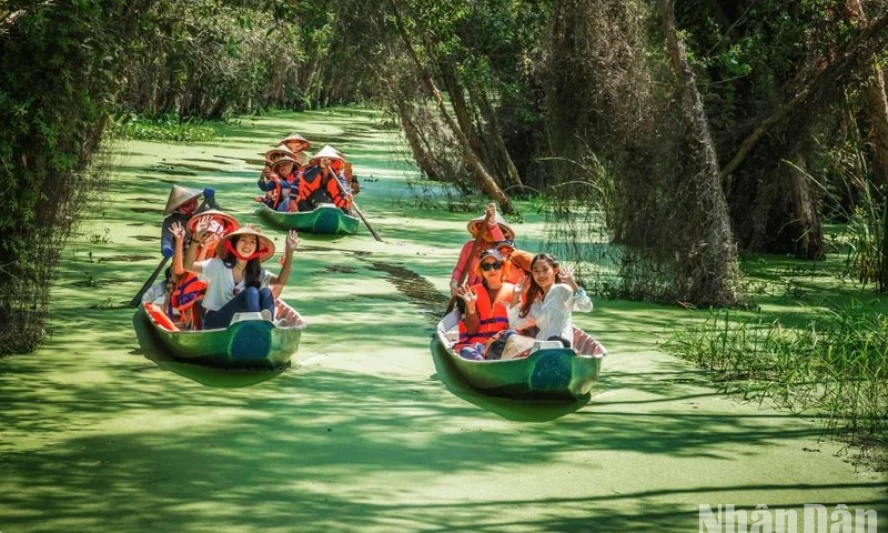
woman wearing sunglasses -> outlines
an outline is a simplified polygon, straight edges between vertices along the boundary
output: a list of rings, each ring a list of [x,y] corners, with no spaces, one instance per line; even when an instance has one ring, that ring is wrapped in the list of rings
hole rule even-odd
[[[512,284],[503,282],[503,268],[505,260],[501,253],[495,249],[488,249],[481,254],[475,271],[483,281],[472,286],[464,285],[456,289],[457,305],[461,314],[459,325],[459,340],[453,349],[463,358],[479,360],[484,359],[487,348],[500,331],[507,329],[509,325],[508,302],[515,290]]]

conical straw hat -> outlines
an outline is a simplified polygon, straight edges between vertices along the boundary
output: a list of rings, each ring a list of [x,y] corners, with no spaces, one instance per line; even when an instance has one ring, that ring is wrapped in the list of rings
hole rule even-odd
[[[300,142],[305,144],[303,150],[311,147],[312,143],[303,136],[294,132],[290,134],[280,142],[282,143],[295,142]]]
[[[312,162],[316,160],[325,158],[338,160],[342,161],[343,159],[337,150],[330,145],[325,145],[321,150],[311,157]]]
[[[283,164],[288,162],[292,164],[297,167],[301,166],[298,160],[290,156],[286,155],[271,163],[271,169],[274,170],[279,166]]]
[[[290,148],[285,145],[282,143],[275,147],[265,153],[265,162],[272,163],[281,157],[286,156],[294,157],[294,154]]]
[[[259,251],[264,250],[259,257],[260,262],[264,262],[273,257],[275,250],[275,245],[270,239],[261,233],[261,228],[252,224],[248,224],[232,232],[227,235],[218,243],[216,252],[218,257],[222,257],[225,252],[225,242],[231,241],[235,236],[252,235],[258,236],[259,244]]]
[[[514,230],[512,228],[499,213],[496,213],[494,221],[500,226],[506,240],[514,240],[515,236]],[[486,217],[483,215],[470,221],[467,225],[468,231],[475,237],[478,231],[485,222]]]
[[[199,190],[184,187],[177,185],[173,185],[170,192],[166,206],[164,210],[164,216],[169,215],[176,211],[176,209],[193,199],[199,197],[203,192]]]

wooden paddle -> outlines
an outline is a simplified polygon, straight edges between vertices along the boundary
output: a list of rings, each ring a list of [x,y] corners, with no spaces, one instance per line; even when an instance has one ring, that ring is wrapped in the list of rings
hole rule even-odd
[[[145,293],[152,285],[160,272],[168,262],[169,258],[164,257],[160,262],[148,279],[131,301],[130,300],[129,306],[134,308],[140,305],[142,297]]]
[[[356,203],[353,198],[351,207],[359,216],[375,239],[380,242],[383,242],[381,238],[363,214]],[[344,196],[348,194],[353,194],[345,190],[344,186],[330,166],[326,165],[327,170],[332,176],[332,178],[336,183],[339,188],[342,195]]]

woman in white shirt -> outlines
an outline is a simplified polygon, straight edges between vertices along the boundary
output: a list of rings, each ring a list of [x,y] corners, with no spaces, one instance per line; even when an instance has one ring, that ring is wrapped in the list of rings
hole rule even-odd
[[[298,243],[297,233],[291,230],[287,236],[282,269],[279,275],[272,274],[259,265],[274,256],[275,250],[273,242],[261,233],[261,229],[250,225],[243,226],[222,238],[217,246],[217,258],[194,263],[195,245],[190,246],[183,265],[182,254],[182,243],[185,231],[179,223],[172,229],[176,240],[173,270],[178,275],[187,270],[200,276],[208,285],[202,304],[205,314],[203,320],[203,329],[220,329],[228,327],[234,314],[244,312],[260,312],[268,320],[274,320],[274,300],[270,285],[285,285],[290,275],[293,253]],[[204,234],[209,227],[209,216],[197,222],[195,237],[192,242],[201,242]]]
[[[577,285],[570,270],[560,266],[557,260],[549,254],[542,253],[535,256],[531,263],[531,275],[527,276],[524,281],[515,286],[509,316],[511,329],[520,331],[535,325],[540,331],[534,336],[538,340],[560,340],[571,348],[573,341],[572,311],[590,312],[594,306],[585,291]]]

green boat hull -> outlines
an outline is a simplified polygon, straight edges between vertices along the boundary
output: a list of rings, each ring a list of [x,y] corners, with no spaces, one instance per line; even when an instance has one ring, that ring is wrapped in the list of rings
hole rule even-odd
[[[452,340],[448,338],[447,331],[452,329],[456,317],[449,315],[438,324],[438,345],[469,385],[485,393],[517,399],[561,400],[570,401],[588,396],[598,379],[603,358],[607,353],[603,346],[580,330],[575,330],[575,346],[580,353],[564,348],[538,350],[525,358],[500,361],[476,361],[462,358],[452,348]]]
[[[250,320],[233,323],[227,329],[191,331],[171,331],[160,325],[146,312],[146,317],[157,336],[176,359],[185,362],[200,364],[221,368],[276,368],[288,365],[292,357],[298,350],[303,330],[305,326],[298,314],[293,311],[298,320],[294,320],[293,326],[279,327],[266,320]]]
[[[336,234],[349,235],[357,233],[360,222],[359,218],[346,214],[340,209],[331,204],[322,204],[312,211],[308,212],[297,212],[291,213],[277,212],[262,204],[256,212],[277,228],[287,230],[294,229],[298,231],[320,234]]]

